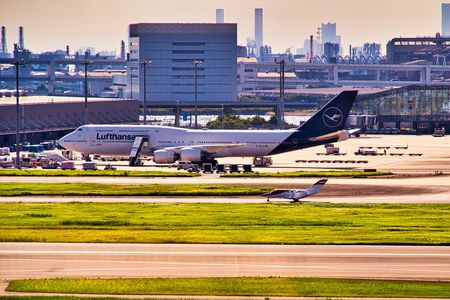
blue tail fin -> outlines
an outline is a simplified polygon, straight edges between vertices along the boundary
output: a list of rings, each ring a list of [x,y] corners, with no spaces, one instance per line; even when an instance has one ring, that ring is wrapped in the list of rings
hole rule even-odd
[[[328,138],[316,140],[310,138],[318,137],[337,132],[344,129],[348,116],[358,93],[357,91],[344,91],[331,100],[316,113],[307,121],[299,127],[288,137],[270,152],[271,155],[304,148],[312,147],[323,144],[335,142],[340,139],[336,136],[332,136]]]
[[[296,129],[299,131],[304,133],[308,133],[310,132],[317,136],[344,129],[345,124],[349,114],[357,95],[358,91],[344,91],[332,99],[307,121]]]

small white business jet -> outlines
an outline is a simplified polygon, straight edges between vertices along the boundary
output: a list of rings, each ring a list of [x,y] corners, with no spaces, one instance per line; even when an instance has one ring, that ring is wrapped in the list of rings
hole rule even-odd
[[[267,201],[269,201],[271,197],[272,198],[280,198],[289,199],[293,201],[294,202],[299,202],[300,199],[317,194],[321,191],[327,181],[327,179],[322,179],[317,182],[311,186],[304,190],[300,189],[283,190],[279,189],[274,190],[268,193],[261,195],[267,197]]]

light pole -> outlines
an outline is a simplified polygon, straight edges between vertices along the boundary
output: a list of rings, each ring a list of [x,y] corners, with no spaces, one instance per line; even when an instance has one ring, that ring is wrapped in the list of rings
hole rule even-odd
[[[195,117],[194,124],[194,128],[196,129],[198,128],[198,124],[197,115],[198,115],[197,108],[197,71],[198,65],[202,65],[202,61],[198,60],[194,60],[192,63],[194,64],[194,97],[195,95],[194,102],[195,107],[194,110]]]
[[[87,83],[88,77],[88,65],[90,65],[94,62],[92,61],[83,61],[85,62],[80,63],[84,65],[84,93],[85,97],[84,106],[84,124],[88,124],[89,119],[88,114],[88,99],[87,101],[88,95],[88,81]]]
[[[20,153],[19,149],[20,139],[20,108],[19,99],[20,95],[19,86],[19,66],[23,65],[25,64],[23,60],[19,59],[14,62],[14,63],[16,71],[16,146],[15,144],[16,152],[16,168],[20,170]]]
[[[224,128],[224,104],[221,104],[221,116],[222,114],[221,121],[221,126],[223,130]]]
[[[280,66],[280,84],[279,91],[280,95],[278,109],[277,124],[279,129],[283,129],[284,127],[284,93],[285,73],[285,66],[286,62],[284,58],[278,61],[275,57],[275,62],[279,64]]]
[[[153,62],[146,60],[144,60],[140,62],[140,64],[143,69],[143,109],[143,124],[146,125],[146,116],[147,116],[146,112],[147,108],[146,101],[146,72],[147,66],[151,64]]]

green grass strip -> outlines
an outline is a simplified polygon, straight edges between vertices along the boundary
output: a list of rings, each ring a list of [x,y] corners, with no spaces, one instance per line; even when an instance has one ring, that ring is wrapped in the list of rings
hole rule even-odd
[[[201,176],[197,173],[179,172],[150,171],[108,170],[95,170],[97,171],[89,170],[84,171],[82,170],[50,170],[28,169],[19,170],[13,169],[6,169],[4,170],[0,170],[0,176],[66,176],[70,177],[85,176],[99,176],[122,177],[190,177]]]
[[[0,294],[0,300],[130,300],[130,298],[120,297],[108,297],[94,296],[90,297],[80,296],[12,296],[14,295],[2,296]],[[132,298],[135,299],[154,299],[156,298],[147,297],[144,297],[140,298]],[[167,298],[165,299],[169,299],[171,298]]]
[[[344,297],[424,297],[445,298],[450,297],[450,283],[446,282],[389,281],[385,280],[363,280],[273,277],[239,277],[235,278],[178,278],[116,279],[39,279],[19,280],[11,282],[6,290],[10,291],[60,293],[105,294],[134,295],[199,295],[222,296],[277,296]]]
[[[229,196],[252,195],[259,195],[272,189],[268,187],[235,186],[223,185],[210,185],[202,184],[198,185],[188,184],[171,185],[159,184],[133,185],[107,184],[83,183],[25,183],[10,182],[6,183],[0,183],[0,196],[52,195],[67,196]]]
[[[392,173],[387,171],[366,172],[362,171],[295,171],[293,172],[276,172],[278,173],[270,172],[263,172],[241,173],[223,174],[219,177],[246,177],[250,178],[269,177],[267,178],[276,177],[283,177],[287,178],[294,177],[336,177],[334,178],[342,177],[361,178],[377,176],[383,176],[392,175]]]
[[[119,243],[186,243],[265,244],[353,244],[396,245],[450,245],[450,205],[446,204],[435,205],[427,204],[334,204],[318,203],[286,204],[266,203],[264,197],[261,204],[206,204],[172,203],[168,204],[122,203],[0,203],[0,242],[96,242]]]

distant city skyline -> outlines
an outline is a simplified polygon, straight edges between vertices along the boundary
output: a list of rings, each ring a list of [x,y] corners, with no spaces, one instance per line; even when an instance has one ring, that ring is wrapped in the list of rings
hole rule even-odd
[[[224,9],[225,23],[238,23],[238,43],[244,45],[248,37],[254,38],[254,8],[264,9],[264,44],[272,46],[273,52],[284,52],[288,47],[299,48],[303,47],[303,41],[311,35],[315,35],[320,24],[330,22],[337,23],[337,34],[342,36],[342,45],[345,54],[349,45],[360,46],[365,42],[381,42],[384,53],[387,40],[396,37],[432,36],[441,31],[441,4],[450,1],[434,0],[380,0],[376,2],[364,0],[317,0],[313,2],[301,0],[286,0],[281,3],[271,0],[192,0],[188,1],[178,0],[155,1],[151,0],[132,0],[128,1],[110,0],[97,0],[93,1],[81,0],[74,2],[66,0],[55,1],[51,0],[0,0],[0,26],[6,26],[8,51],[12,51],[14,43],[18,42],[18,27],[24,26],[25,47],[33,52],[41,52],[59,49],[65,50],[66,44],[70,46],[72,52],[82,47],[94,47],[96,51],[113,50],[120,54],[120,41],[124,39],[128,45],[128,25],[132,23],[157,23],[162,22],[185,23],[215,23],[217,7]]]

